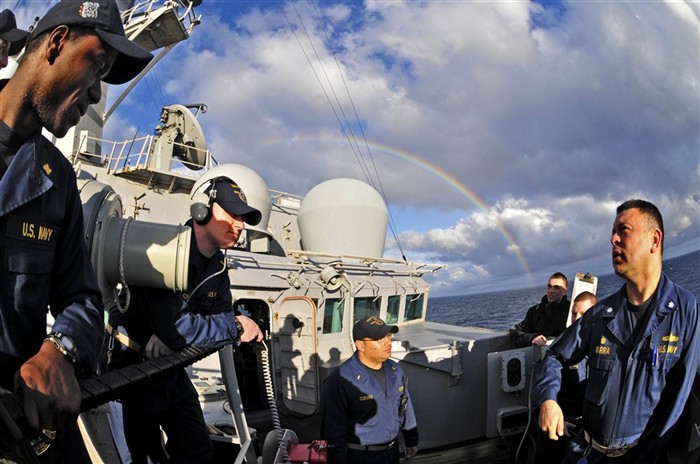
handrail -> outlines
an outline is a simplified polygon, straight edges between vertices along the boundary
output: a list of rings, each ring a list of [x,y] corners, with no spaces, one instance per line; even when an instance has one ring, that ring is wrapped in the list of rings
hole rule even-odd
[[[234,257],[230,255],[227,259],[229,269],[237,269],[238,267],[251,266],[263,270],[267,269],[276,270],[284,269],[287,270],[301,270],[307,273],[318,273],[324,267],[330,265],[335,268],[347,272],[365,273],[377,276],[381,275],[399,277],[418,277],[428,272],[433,273],[448,266],[444,265],[426,265],[415,263],[408,263],[398,260],[394,262],[389,261],[387,264],[399,264],[403,268],[387,268],[377,267],[372,263],[350,263],[337,260],[330,262],[298,261],[294,262],[282,260],[265,259],[265,255],[255,256],[237,255]],[[429,266],[429,270],[424,268]]]
[[[372,257],[349,255],[337,255],[326,253],[301,250],[289,250],[287,255],[292,255],[296,257],[306,256],[311,257],[322,257],[337,258],[341,260],[344,258],[358,260],[366,264],[371,265],[371,263],[377,263],[400,264],[404,265],[409,264],[416,266],[422,267],[439,269],[448,266],[443,264],[431,264],[409,263],[401,259],[394,258]]]
[[[146,135],[129,140],[113,141],[88,135],[80,137],[80,142],[73,156],[73,163],[77,163],[77,154],[89,157],[100,157],[109,174],[125,168],[139,169],[148,167],[149,157],[158,156],[151,153],[151,148],[155,140],[155,135]],[[201,169],[208,170],[212,163],[210,150],[206,149],[205,163],[201,165],[177,158],[173,159],[183,166],[194,171]],[[84,151],[88,142],[95,142],[101,144],[103,148],[103,154],[100,155]],[[195,147],[178,143],[173,143],[174,146],[181,147],[186,150],[202,150]],[[198,178],[198,175],[183,175],[183,173],[172,170],[174,175],[181,177],[187,177]],[[131,150],[136,146],[136,151]]]
[[[237,435],[240,441],[240,449],[235,460],[235,464],[241,464],[245,458],[247,462],[257,462],[257,457],[252,446],[252,438],[243,407],[233,359],[233,351],[231,345],[225,345],[219,352],[219,358],[223,380],[226,387],[225,389],[231,412],[231,415]]]

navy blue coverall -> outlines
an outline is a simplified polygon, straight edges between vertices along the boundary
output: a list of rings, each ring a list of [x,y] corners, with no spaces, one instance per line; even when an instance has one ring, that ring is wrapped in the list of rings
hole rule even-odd
[[[406,385],[402,369],[396,362],[390,359],[383,363],[383,368],[386,378],[386,392],[380,383],[361,362],[356,351],[351,358],[346,361],[328,376],[324,383],[321,396],[321,436],[332,446],[329,451],[329,457],[332,464],[356,463],[361,464],[377,462],[385,463],[398,462],[399,456],[397,444],[384,451],[363,451],[348,449],[346,443],[352,443],[362,445],[382,445],[397,440],[399,432],[402,432],[406,447],[414,447],[418,445],[418,432],[415,414],[409,396],[404,418],[399,416],[399,407]]]
[[[224,254],[218,250],[210,259],[203,256],[198,250],[193,233],[189,258],[188,291],[192,291],[209,276],[216,275],[199,287],[194,294],[141,287],[131,287],[131,306],[123,315],[113,309],[111,313],[112,325],[144,348],[153,333],[171,349],[178,350],[190,346],[210,348],[222,347],[236,339],[237,329],[233,312],[229,278],[227,270],[219,273],[224,265]],[[185,370],[181,368],[133,388],[121,397],[124,419],[125,436],[134,463],[145,462],[147,456],[157,463],[165,461],[160,444],[160,425],[168,436],[166,447],[171,462],[194,463],[211,461],[212,446],[196,391]],[[111,367],[118,368],[143,361],[141,354],[117,342],[113,353]],[[192,225],[191,219],[186,225]]]
[[[562,410],[565,420],[575,426],[569,430],[573,437],[581,428],[581,420],[588,368],[586,357],[581,362],[562,369],[562,376],[561,387],[557,396],[557,401]],[[539,464],[560,464],[566,455],[569,439],[565,436],[561,437],[556,441],[549,439],[548,434],[535,426],[536,448],[535,462]],[[542,397],[542,392],[533,389],[532,398]],[[537,424],[539,410],[535,410],[535,424]],[[544,367],[539,363],[537,372]]]
[[[79,374],[95,373],[104,332],[100,291],[90,261],[84,238],[83,214],[74,171],[67,159],[39,132],[24,141],[16,142],[17,135],[0,120],[0,152],[2,156],[0,174],[0,280],[2,287],[0,294],[0,386],[12,392],[14,386],[14,376],[23,363],[37,354],[47,333],[47,314],[49,310],[54,318],[53,332],[60,332],[69,336],[77,347],[78,359],[76,370]],[[60,440],[50,448],[50,453],[61,447]],[[4,164],[11,159],[9,166]]]
[[[588,357],[588,377],[583,410],[584,429],[602,446],[619,447],[628,445],[639,439],[639,443],[622,457],[608,459],[616,463],[640,463],[653,462],[665,449],[673,427],[681,414],[692,387],[700,356],[700,311],[697,300],[692,293],[674,283],[663,273],[648,311],[648,316],[639,320],[637,328],[639,335],[635,341],[626,314],[626,291],[624,286],[616,293],[606,298],[593,307],[551,346],[544,361],[545,365],[535,382],[534,390],[542,393],[534,400],[537,405],[548,399],[555,399],[561,384],[561,370]],[[588,458],[590,463],[605,462],[605,456],[592,449]]]

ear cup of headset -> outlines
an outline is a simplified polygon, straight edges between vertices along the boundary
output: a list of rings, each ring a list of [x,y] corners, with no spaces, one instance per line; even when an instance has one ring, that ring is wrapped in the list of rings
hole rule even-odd
[[[195,222],[201,225],[208,223],[211,218],[211,209],[210,205],[211,197],[207,194],[201,192],[195,194],[192,198],[190,205],[190,215]]]
[[[208,223],[212,216],[211,205],[216,191],[211,191],[208,193],[204,193],[208,184],[212,189],[215,183],[222,180],[235,184],[236,183],[229,178],[224,176],[219,176],[208,180],[198,187],[194,194],[192,195],[190,205],[190,214],[194,221],[200,225],[204,225]]]

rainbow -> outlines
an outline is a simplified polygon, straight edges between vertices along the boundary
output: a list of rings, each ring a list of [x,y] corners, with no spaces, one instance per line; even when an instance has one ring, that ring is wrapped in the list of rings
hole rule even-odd
[[[489,207],[480,197],[452,175],[439,167],[425,160],[413,153],[390,145],[368,140],[367,142],[373,155],[388,155],[405,161],[425,171],[441,180],[483,210],[488,211]],[[500,233],[509,244],[511,249],[515,254],[527,275],[532,287],[536,286],[533,274],[520,246],[507,229],[501,222],[497,220],[497,227]],[[348,142],[345,138],[333,137],[329,135],[312,134],[300,136],[296,136],[291,140],[270,140],[265,145],[288,144],[292,142],[321,142],[330,144],[347,146]],[[366,146],[361,142],[361,149],[364,157],[366,154]]]

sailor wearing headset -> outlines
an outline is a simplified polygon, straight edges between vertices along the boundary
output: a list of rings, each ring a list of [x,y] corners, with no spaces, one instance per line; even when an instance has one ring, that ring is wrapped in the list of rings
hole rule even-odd
[[[352,329],[356,350],[352,357],[346,361],[325,380],[321,396],[321,435],[330,444],[329,455],[331,464],[399,464],[398,433],[402,433],[405,442],[407,458],[412,458],[417,453],[418,433],[416,418],[408,393],[406,377],[399,365],[390,359],[392,334],[398,332],[398,327],[387,325],[381,319],[371,316],[359,320]]]
[[[110,367],[120,368],[191,346],[215,348],[237,341],[245,342],[262,340],[262,334],[256,323],[246,316],[233,316],[229,279],[224,255],[220,250],[234,247],[244,229],[244,224],[257,225],[261,219],[261,212],[248,205],[244,193],[234,181],[224,176],[207,181],[193,196],[190,209],[192,218],[185,224],[193,228],[189,262],[188,291],[180,292],[140,287],[129,287],[131,294],[130,308],[123,314],[113,309],[111,316],[111,326],[107,328],[116,341],[110,357]],[[196,392],[183,367],[131,390],[121,397],[126,440],[133,463],[146,463],[149,457],[154,463],[167,461],[161,445],[160,426],[168,436],[166,449],[171,462],[196,463],[210,462],[212,458],[212,446]]]

